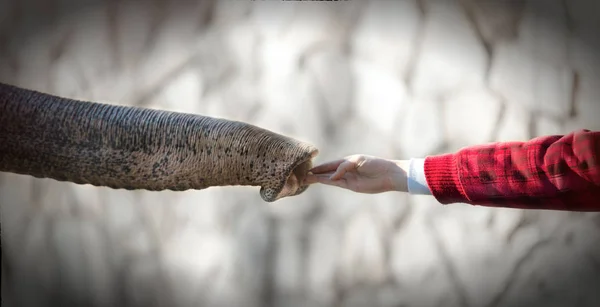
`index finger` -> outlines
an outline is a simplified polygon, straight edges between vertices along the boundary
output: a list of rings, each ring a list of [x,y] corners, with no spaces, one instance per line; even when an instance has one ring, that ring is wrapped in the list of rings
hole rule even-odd
[[[321,164],[310,169],[309,172],[311,172],[314,174],[320,174],[335,171],[338,169],[339,165],[343,163],[346,159],[340,159],[338,160],[332,161]]]

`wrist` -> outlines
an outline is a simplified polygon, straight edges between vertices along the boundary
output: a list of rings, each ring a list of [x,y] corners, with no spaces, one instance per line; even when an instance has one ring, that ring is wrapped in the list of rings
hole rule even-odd
[[[393,166],[390,175],[391,191],[403,192],[408,193],[408,184],[407,182],[410,165],[410,160],[391,160]]]

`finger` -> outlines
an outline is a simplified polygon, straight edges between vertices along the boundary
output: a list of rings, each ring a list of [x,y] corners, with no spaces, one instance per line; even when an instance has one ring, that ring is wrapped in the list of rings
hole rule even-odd
[[[357,167],[357,163],[353,161],[347,160],[343,162],[342,162],[337,169],[330,177],[330,179],[335,181],[340,179],[348,172],[355,170]]]
[[[325,185],[336,186],[342,188],[347,188],[347,182],[345,179],[339,180],[332,180],[329,175],[315,175],[315,179],[313,180],[317,180],[317,182]]]
[[[307,174],[305,178],[304,179],[304,183],[307,184],[312,184],[321,182],[319,180],[329,179],[329,177],[334,173],[332,172],[326,172],[328,173],[317,174],[313,174],[311,173]]]
[[[338,169],[339,165],[345,161],[345,159],[341,159],[337,160],[324,163],[314,167],[308,171],[312,172],[314,174],[321,174],[323,173],[336,171]]]
[[[316,175],[312,174],[308,174],[304,179],[304,181],[303,183],[307,185],[310,185],[318,182],[318,179]]]

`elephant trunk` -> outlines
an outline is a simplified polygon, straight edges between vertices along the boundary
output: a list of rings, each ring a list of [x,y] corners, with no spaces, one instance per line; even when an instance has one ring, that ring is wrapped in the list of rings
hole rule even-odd
[[[0,171],[71,182],[119,189],[172,190],[204,189],[209,187],[239,185],[260,186],[261,197],[266,201],[271,202],[283,197],[297,195],[306,190],[307,186],[303,184],[303,178],[311,167],[313,157],[319,152],[311,145],[246,123],[198,115],[74,100],[55,96],[0,83]]]

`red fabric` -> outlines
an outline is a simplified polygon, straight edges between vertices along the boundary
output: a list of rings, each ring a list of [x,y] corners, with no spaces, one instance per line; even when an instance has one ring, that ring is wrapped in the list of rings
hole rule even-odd
[[[493,207],[579,211],[600,211],[600,131],[579,130],[569,134],[539,137],[526,142],[500,142],[463,148],[455,153],[427,157],[425,161],[425,177],[433,195],[442,205],[457,202]]]

